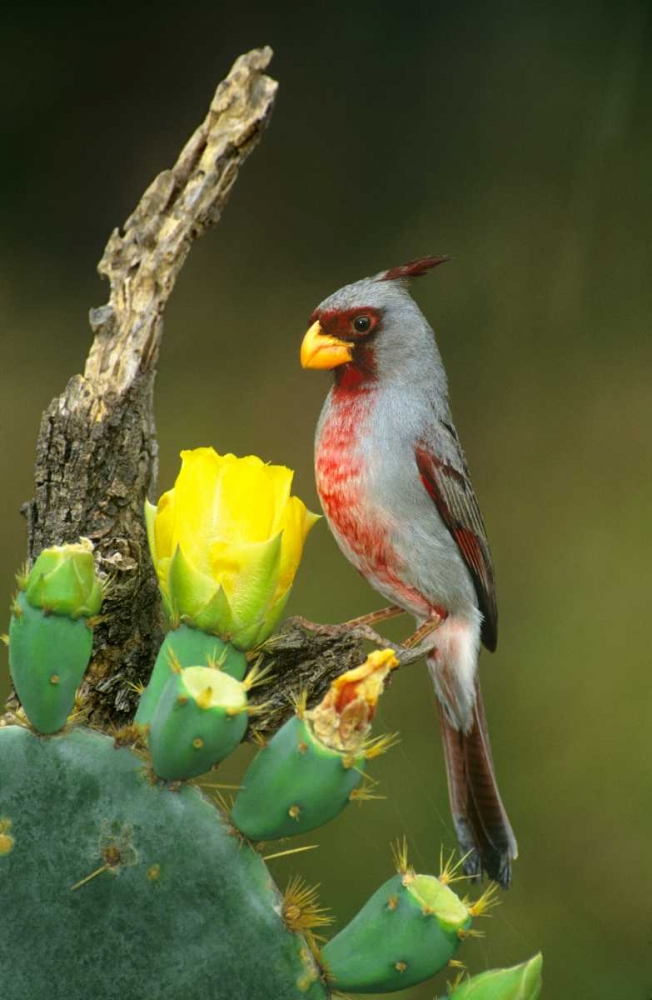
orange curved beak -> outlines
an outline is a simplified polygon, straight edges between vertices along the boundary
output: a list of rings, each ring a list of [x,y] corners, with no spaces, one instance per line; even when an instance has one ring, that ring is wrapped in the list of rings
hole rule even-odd
[[[330,369],[352,361],[352,345],[324,333],[317,320],[307,331],[302,342],[300,355],[301,365],[304,369]]]

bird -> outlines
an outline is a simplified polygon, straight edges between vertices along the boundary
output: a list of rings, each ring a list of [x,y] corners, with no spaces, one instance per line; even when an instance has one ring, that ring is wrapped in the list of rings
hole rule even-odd
[[[407,611],[418,626],[413,636],[427,647],[426,661],[434,686],[441,724],[451,812],[466,875],[480,877],[483,873],[506,889],[510,883],[518,846],[497,785],[478,673],[480,644],[493,652],[497,644],[497,605],[493,565],[483,520],[450,409],[446,374],[433,329],[410,293],[411,282],[450,258],[431,254],[342,287],[316,306],[301,345],[300,358],[303,369],[332,370],[335,377],[319,418],[315,440],[315,471],[317,490],[329,527],[344,555],[390,606],[370,616],[375,619]]]

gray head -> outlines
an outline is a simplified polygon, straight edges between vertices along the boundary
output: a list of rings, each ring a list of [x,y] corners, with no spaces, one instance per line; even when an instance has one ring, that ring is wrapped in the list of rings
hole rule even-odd
[[[343,287],[322,302],[311,316],[311,326],[304,338],[301,351],[301,361],[304,368],[334,368],[337,382],[353,388],[379,381],[412,378],[422,374],[444,376],[432,329],[409,293],[409,282],[450,258],[439,256],[430,256],[413,261]]]

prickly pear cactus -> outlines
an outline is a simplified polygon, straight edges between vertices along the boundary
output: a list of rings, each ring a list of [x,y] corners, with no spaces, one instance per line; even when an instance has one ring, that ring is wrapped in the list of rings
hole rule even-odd
[[[325,943],[318,933],[329,922],[310,888],[296,878],[283,894],[274,884],[261,854],[262,843],[314,829],[333,819],[353,799],[365,796],[367,765],[392,742],[371,737],[371,725],[386,679],[399,662],[390,651],[374,651],[361,666],[338,677],[320,704],[310,709],[299,696],[294,714],[253,760],[231,809],[218,807],[192,781],[232,753],[259,712],[249,693],[266,678],[248,667],[247,653],[273,629],[296,570],[310,519],[299,500],[288,514],[289,484],[271,473],[271,499],[260,495],[260,462],[232,459],[220,467],[203,448],[199,460],[212,496],[169,492],[150,516],[150,542],[171,625],[133,724],[110,736],[87,727],[74,695],[91,655],[93,623],[101,608],[102,584],[93,572],[92,546],[88,542],[46,550],[20,582],[9,629],[9,666],[23,708],[13,724],[0,728],[0,960],[3,1000],[132,1000],[264,1000],[324,1000],[344,991],[364,994],[401,990],[436,974],[453,962],[463,940],[474,934],[472,923],[492,904],[493,886],[474,903],[459,898],[449,887],[455,873],[448,867],[437,877],[415,873],[403,847],[396,852],[396,873],[370,898],[350,924]],[[201,510],[216,511],[215,489],[227,503],[229,482],[236,493],[242,487],[233,463],[248,462],[244,475],[258,477],[257,505],[266,504],[267,538],[248,540],[241,521],[225,516],[229,537],[206,537]],[[526,974],[506,969],[502,980],[458,982],[451,997],[462,1000],[533,1000],[540,967]],[[195,453],[184,453],[186,469],[195,462]]]
[[[283,901],[257,851],[241,839],[212,803],[196,788],[187,784],[175,790],[150,778],[143,758],[129,749],[116,749],[111,738],[81,727],[47,739],[14,725],[0,732],[3,779],[0,797],[5,847],[2,858],[1,912],[12,915],[3,934],[3,946],[12,957],[11,996],[16,998],[123,997],[240,997],[321,998],[328,996],[306,940],[288,930],[282,918]]]

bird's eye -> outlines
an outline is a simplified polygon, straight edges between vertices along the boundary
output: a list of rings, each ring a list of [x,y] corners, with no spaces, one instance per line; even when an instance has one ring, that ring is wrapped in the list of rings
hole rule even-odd
[[[353,322],[354,329],[359,333],[364,333],[368,332],[371,326],[371,321],[370,316],[362,315],[355,318]]]

